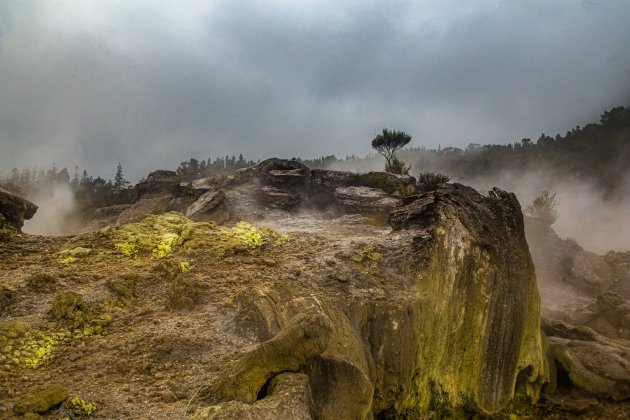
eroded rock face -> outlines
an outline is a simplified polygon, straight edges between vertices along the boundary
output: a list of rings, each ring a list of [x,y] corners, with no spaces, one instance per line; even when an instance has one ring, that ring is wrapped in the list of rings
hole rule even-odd
[[[9,192],[0,187],[0,229],[6,226],[10,227],[19,231],[24,224],[24,221],[32,218],[38,209],[38,206],[27,200]]]
[[[81,232],[91,232],[96,231],[107,226],[115,226],[121,214],[133,206],[130,204],[123,204],[121,205],[116,205],[97,209],[88,220],[85,227]]]
[[[390,219],[396,231],[377,245],[363,246],[352,257],[359,271],[348,271],[348,279],[335,276],[311,290],[296,290],[289,288],[245,291],[238,301],[238,310],[234,320],[237,330],[264,341],[259,348],[243,356],[237,367],[229,366],[213,380],[203,398],[210,402],[236,400],[259,404],[254,397],[262,383],[279,371],[275,360],[283,360],[283,351],[262,357],[257,352],[272,342],[281,342],[300,316],[316,314],[330,321],[330,329],[326,328],[327,344],[286,369],[307,373],[317,418],[334,418],[335,413],[355,413],[343,418],[396,417],[417,417],[438,406],[462,415],[470,410],[485,413],[496,413],[508,405],[516,390],[535,401],[547,375],[539,323],[539,303],[532,261],[526,244],[520,207],[514,195],[495,189],[486,198],[467,186],[452,185],[406,200],[406,204],[392,212]],[[290,334],[293,352],[304,354],[300,349],[313,340],[311,333],[299,335]],[[375,271],[384,251],[393,271]],[[376,283],[371,292],[358,292],[368,280]],[[260,376],[260,380],[243,379],[253,374]],[[270,356],[274,362],[259,362]],[[254,358],[260,363],[250,367]]]

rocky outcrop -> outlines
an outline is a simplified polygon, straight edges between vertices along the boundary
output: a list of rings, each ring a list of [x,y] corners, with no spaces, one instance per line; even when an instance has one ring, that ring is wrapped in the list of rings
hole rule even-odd
[[[587,326],[573,326],[562,321],[554,320],[548,320],[543,323],[543,328],[548,337],[548,348],[547,353],[552,371],[551,382],[547,392],[551,394],[568,394],[573,393],[573,398],[592,397],[620,400],[630,398],[630,341],[610,339],[599,334]]]
[[[38,209],[38,206],[23,198],[9,192],[0,187],[0,230],[5,229],[13,229],[19,232],[24,224],[24,221],[32,218]]]
[[[334,197],[337,203],[347,212],[357,213],[379,211],[387,213],[400,203],[398,199],[394,197],[382,190],[377,188],[363,187],[339,187],[334,190]]]
[[[390,220],[396,232],[378,248],[374,245],[362,246],[352,258],[360,274],[347,273],[347,278],[339,280],[340,273],[311,290],[292,289],[287,286],[277,289],[256,289],[245,291],[238,299],[234,325],[241,334],[257,337],[263,343],[212,378],[201,399],[218,407],[236,406],[252,414],[268,397],[260,394],[261,387],[283,370],[308,374],[310,394],[313,401],[309,412],[317,418],[416,418],[432,410],[443,410],[451,415],[470,415],[474,412],[492,414],[503,410],[518,392],[519,398],[535,401],[547,377],[539,320],[539,303],[532,261],[526,244],[520,207],[514,195],[495,189],[486,198],[467,186],[454,185],[405,200],[405,205],[392,211]],[[296,319],[326,319],[329,327],[298,334],[292,333]],[[358,292],[368,280],[379,284],[365,293]],[[286,364],[285,349],[300,360]],[[387,259],[388,270],[380,265],[381,258]],[[197,413],[207,413],[210,408],[203,408]],[[276,418],[279,412],[266,413]]]
[[[174,196],[178,195],[180,188],[180,180],[176,173],[176,172],[168,170],[157,170],[148,174],[147,177],[136,185],[136,189],[139,199],[159,195],[169,194]]]
[[[116,224],[118,225],[136,222],[141,220],[148,215],[155,215],[165,213],[172,209],[171,204],[174,199],[174,197],[170,195],[159,195],[148,198],[143,198],[139,200],[130,207],[124,210],[119,216]]]

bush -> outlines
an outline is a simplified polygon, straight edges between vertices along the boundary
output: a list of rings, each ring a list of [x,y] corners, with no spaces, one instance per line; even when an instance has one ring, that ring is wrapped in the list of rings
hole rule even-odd
[[[435,190],[441,185],[450,181],[450,177],[446,175],[433,172],[423,172],[418,177],[418,184],[420,192],[426,192]]]
[[[408,175],[412,165],[405,165],[405,163],[396,157],[393,157],[391,162],[386,163],[385,170],[387,172],[395,174]]]
[[[526,211],[527,214],[537,219],[545,225],[550,227],[557,220],[558,214],[556,209],[557,205],[556,199],[556,193],[550,193],[549,191],[545,190],[533,200],[531,204],[527,206]]]

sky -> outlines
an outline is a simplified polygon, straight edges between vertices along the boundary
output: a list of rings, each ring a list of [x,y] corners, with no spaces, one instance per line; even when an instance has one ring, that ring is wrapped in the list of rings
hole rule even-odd
[[[615,106],[630,104],[630,0],[424,1],[235,0],[223,1],[89,0],[0,0],[0,173],[6,174],[13,167],[81,166],[93,174],[113,178],[119,161],[132,182],[154,169],[175,169],[181,160],[243,154],[248,158],[368,155],[372,137],[384,127],[406,131],[413,136],[412,146],[465,146],[470,143],[505,143],[546,134],[554,135],[599,119],[600,113]]]

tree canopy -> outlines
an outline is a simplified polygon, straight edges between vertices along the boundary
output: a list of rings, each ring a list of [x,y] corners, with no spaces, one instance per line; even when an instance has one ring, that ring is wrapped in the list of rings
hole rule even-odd
[[[400,167],[400,161],[396,160],[395,152],[410,143],[412,137],[403,131],[395,130],[391,130],[384,128],[381,133],[377,134],[372,141],[371,145],[377,152],[385,157],[386,161],[386,170],[396,169]]]

